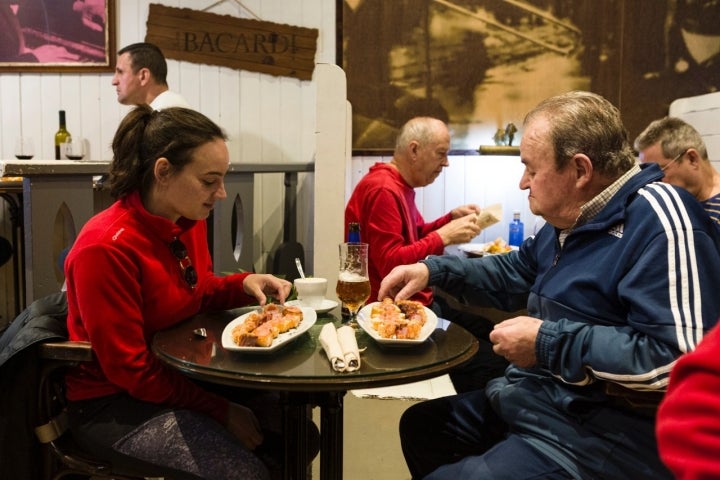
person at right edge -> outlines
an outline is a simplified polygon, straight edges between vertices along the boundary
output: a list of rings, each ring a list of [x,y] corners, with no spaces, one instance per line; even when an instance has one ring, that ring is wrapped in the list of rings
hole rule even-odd
[[[415,203],[415,189],[430,185],[437,179],[443,168],[449,166],[448,155],[451,137],[447,125],[441,120],[430,117],[414,117],[404,124],[397,138],[392,160],[387,163],[376,163],[356,186],[345,209],[345,225],[355,222],[359,223],[362,241],[369,245],[368,271],[371,285],[371,301],[377,298],[381,280],[396,266],[421,260],[429,255],[441,255],[446,246],[469,242],[481,232],[476,220],[481,208],[472,204],[460,206],[431,222],[425,222]],[[440,317],[461,325],[473,334],[480,343],[479,351],[468,363],[452,370],[449,374],[455,390],[459,392],[481,388],[491,379],[503,374],[508,362],[493,352],[488,336],[493,326],[489,319],[452,309],[443,298],[428,288],[416,293],[413,298],[432,310]]]
[[[672,479],[659,456],[654,432],[657,407],[667,387],[671,368],[682,354],[694,349],[704,334],[716,324],[720,309],[717,287],[720,280],[720,238],[709,216],[687,190],[662,182],[663,173],[656,164],[637,165],[618,109],[598,94],[576,91],[545,99],[526,116],[520,150],[524,170],[519,187],[528,191],[529,210],[547,220],[536,236],[526,239],[518,250],[505,255],[477,258],[431,257],[413,265],[398,266],[383,280],[379,293],[400,300],[429,285],[440,285],[448,291],[480,298],[500,308],[517,295],[528,295],[527,314],[497,323],[490,335],[495,351],[511,363],[504,376],[490,381],[485,389],[423,402],[409,407],[399,420],[402,451],[414,479]]]
[[[720,328],[714,328],[702,341],[694,351],[681,357],[673,368],[667,393],[663,399],[658,410],[656,425],[656,433],[660,455],[663,461],[674,474],[676,480],[706,480],[719,478],[720,470],[720,361]]]

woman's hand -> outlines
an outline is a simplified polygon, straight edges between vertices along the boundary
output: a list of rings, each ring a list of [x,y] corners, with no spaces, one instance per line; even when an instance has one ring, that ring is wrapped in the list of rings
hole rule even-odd
[[[264,438],[261,429],[259,421],[253,412],[248,408],[238,404],[230,402],[229,406],[228,417],[226,427],[233,435],[239,439],[244,446],[250,450],[253,450],[262,443]]]
[[[280,303],[284,303],[285,299],[289,296],[293,285],[288,281],[279,278],[269,274],[251,274],[244,279],[243,288],[246,294],[254,296],[262,307],[267,303],[267,295],[271,295],[279,300]]]

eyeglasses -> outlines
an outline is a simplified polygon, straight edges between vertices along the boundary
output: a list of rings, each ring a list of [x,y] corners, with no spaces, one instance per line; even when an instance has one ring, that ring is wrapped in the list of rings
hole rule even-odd
[[[661,171],[665,171],[668,167],[681,158],[687,153],[689,149],[687,149],[675,157],[669,162],[667,163],[662,167],[661,166]]]
[[[178,239],[173,240],[169,246],[172,253],[179,261],[179,265],[184,279],[191,288],[195,288],[198,280],[198,275],[188,255],[187,247]]]

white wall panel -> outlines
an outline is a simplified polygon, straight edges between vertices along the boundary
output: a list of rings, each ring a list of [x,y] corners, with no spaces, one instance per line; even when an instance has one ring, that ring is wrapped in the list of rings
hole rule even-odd
[[[240,112],[240,121],[235,133],[239,138],[240,144],[240,148],[238,161],[253,162],[259,162],[262,155],[262,142],[260,114],[263,103],[260,90],[262,81],[260,73],[242,71],[240,74],[240,80],[239,85],[240,89],[237,106]],[[232,99],[232,90],[224,93],[228,99]]]
[[[26,135],[34,136],[39,130],[35,131],[33,123],[30,118],[25,118],[21,116],[20,86],[20,77],[0,75],[0,122],[2,122],[2,128],[0,128],[0,147],[7,156],[13,155],[15,140],[22,128]],[[37,150],[38,145],[34,146]]]
[[[466,163],[464,157],[456,159],[452,159],[450,163],[450,168],[446,168],[444,176],[445,186],[445,197],[444,210],[448,211],[458,206],[471,203],[478,203],[468,200],[467,186],[465,182],[466,174]],[[482,207],[482,202],[477,204]],[[438,213],[434,218],[440,215]]]
[[[241,116],[240,108],[241,102],[239,98],[240,94],[239,86],[241,73],[237,71],[228,69],[221,69],[218,75],[216,90],[208,90],[204,97],[214,97],[218,107],[218,124],[224,128],[229,138],[228,145],[231,162],[237,163],[241,157],[240,142]],[[233,98],[227,93],[237,89],[238,92],[237,98]]]
[[[117,20],[116,38],[118,49],[125,45],[140,41],[144,38],[146,26],[145,25],[149,8],[149,2],[145,0],[122,0],[116,2],[116,22]],[[162,4],[171,5],[171,3],[161,1]]]
[[[60,74],[62,75],[40,75],[40,91],[43,93],[35,98],[22,95],[23,116],[25,113],[25,108],[30,105],[30,110],[40,117],[42,130],[41,136],[43,159],[54,159],[54,134],[58,127],[58,111],[62,109],[66,111],[67,126],[70,132],[79,119],[79,112],[77,111],[78,101],[77,97],[64,98],[62,85],[70,92],[76,92],[72,87],[72,83],[77,81],[78,75]]]
[[[705,136],[704,139],[708,152],[709,157],[716,169],[720,170],[720,133],[715,135]]]
[[[265,110],[269,115],[262,118],[269,130],[275,130],[272,147],[276,152],[278,162],[288,162],[294,156],[298,158],[304,158],[306,162],[310,162],[314,159],[313,150],[308,151],[303,149],[301,137],[305,136],[314,143],[315,135],[305,135],[303,125],[297,123],[298,118],[293,118],[292,112],[302,111],[302,87],[303,81],[287,77],[275,77],[277,84],[275,85],[277,101],[275,111],[269,109]],[[271,212],[271,221],[277,225],[278,233],[278,241],[283,241],[284,211],[284,175],[266,175],[266,181],[262,183],[264,199],[268,201]],[[282,10],[271,13],[267,12],[269,6],[266,1],[262,4],[264,8],[259,11],[253,10],[264,20],[266,15],[273,14],[273,21],[282,24],[304,24],[306,20],[301,13],[306,2],[298,1],[286,3]],[[307,219],[304,214],[304,204],[298,201],[298,217],[292,220],[295,224],[295,229],[297,236],[304,230],[303,226]],[[278,201],[276,192],[279,187],[283,191],[283,195]],[[307,252],[310,242],[306,240],[303,244]],[[314,105],[312,110],[312,119],[316,117]]]

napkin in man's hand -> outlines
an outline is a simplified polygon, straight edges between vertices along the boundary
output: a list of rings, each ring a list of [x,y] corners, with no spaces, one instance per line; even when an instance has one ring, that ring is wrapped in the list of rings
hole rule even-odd
[[[351,372],[360,369],[360,356],[354,329],[349,326],[342,326],[337,330],[333,324],[327,323],[321,330],[319,338],[321,344],[324,349],[333,369],[339,372]]]
[[[477,223],[482,230],[494,224],[499,222],[502,217],[502,204],[497,203],[487,207],[483,208],[480,214],[477,215]]]

